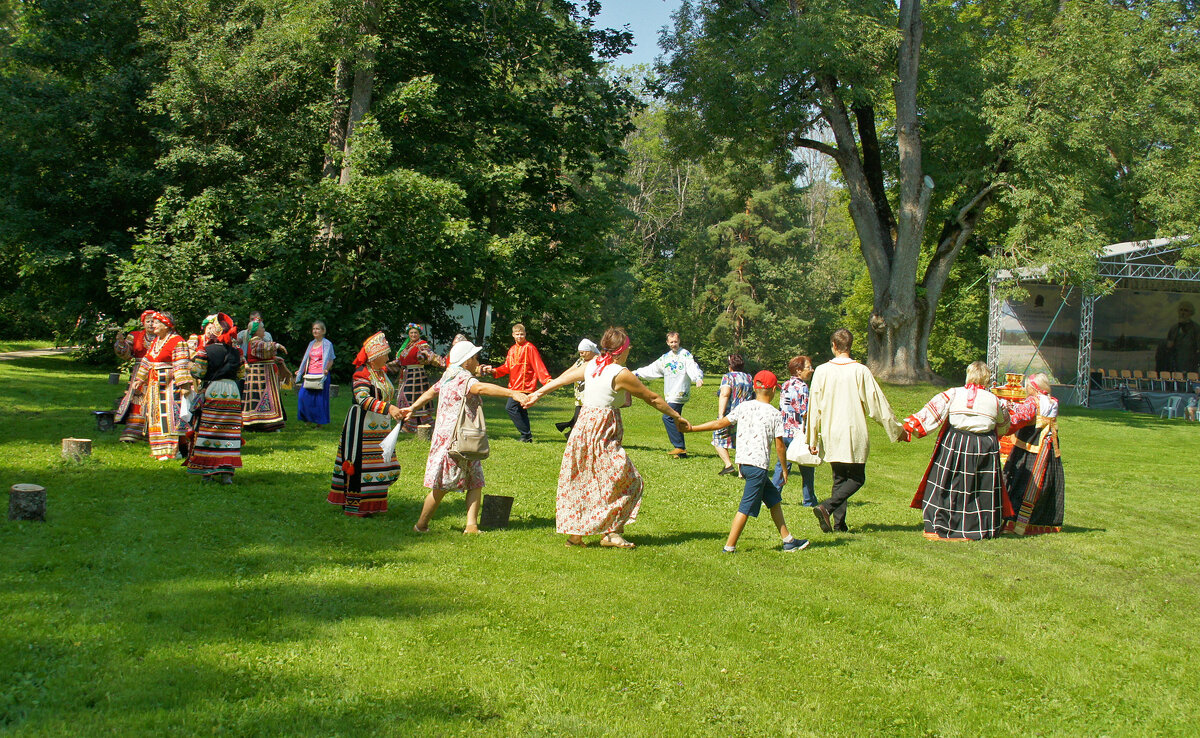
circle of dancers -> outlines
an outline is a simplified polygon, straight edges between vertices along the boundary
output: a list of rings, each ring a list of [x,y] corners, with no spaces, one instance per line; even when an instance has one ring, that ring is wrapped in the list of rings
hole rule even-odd
[[[783,385],[772,371],[746,372],[744,357],[731,354],[719,386],[716,418],[695,424],[682,415],[693,389],[703,387],[703,372],[676,332],[666,334],[667,352],[636,370],[627,366],[632,341],[621,327],[609,327],[598,342],[582,339],[574,365],[554,379],[520,323],[512,327],[513,344],[498,367],[480,364],[479,348],[459,333],[445,358],[434,352],[421,325],[409,324],[395,356],[383,331],[366,337],[354,360],[351,407],[341,428],[327,500],[349,516],[365,517],[388,512],[388,490],[401,474],[393,451],[398,433],[429,427],[431,439],[423,480],[427,493],[413,530],[424,534],[446,493],[463,492],[466,506],[465,534],[477,534],[488,447],[482,405],[484,396],[501,398],[522,442],[533,441],[528,409],[559,388],[573,386],[574,416],[554,426],[567,436],[556,487],[556,530],[570,547],[636,548],[624,533],[637,519],[645,483],[623,447],[623,412],[637,399],[661,413],[672,459],[687,458],[686,435],[707,432],[722,464],[718,476],[737,475],[744,487],[723,551],[732,554],[747,523],[766,507],[786,553],[805,549],[811,541],[792,536],[784,517],[781,496],[793,470],[800,472],[801,499],[824,533],[848,532],[847,503],[865,484],[869,450],[868,418],[880,425],[893,443],[934,436],[932,455],[910,505],[922,512],[924,537],[939,541],[979,541],[1007,533],[1029,535],[1062,531],[1065,486],[1057,426],[1058,405],[1045,374],[1030,375],[1022,386],[994,393],[987,364],[977,361],[967,367],[965,384],[936,394],[923,408],[900,421],[868,368],[852,358],[853,334],[841,328],[830,336],[830,359],[818,365],[807,355],[789,360]],[[118,332],[113,349],[129,366],[129,379],[116,413],[123,442],[147,441],[156,460],[178,460],[204,483],[232,484],[246,433],[282,431],[287,421],[280,390],[296,386],[298,419],[313,428],[329,425],[334,349],[322,320],[311,323],[312,338],[292,372],[285,347],[273,340],[258,312],[251,313],[244,331],[224,312],[206,316],[197,333],[183,339],[168,311],[145,310],[136,330]],[[832,474],[831,493],[821,501],[813,488],[815,466],[828,463]],[[663,379],[662,395],[649,389],[642,380]],[[507,387],[481,380],[508,377]]]

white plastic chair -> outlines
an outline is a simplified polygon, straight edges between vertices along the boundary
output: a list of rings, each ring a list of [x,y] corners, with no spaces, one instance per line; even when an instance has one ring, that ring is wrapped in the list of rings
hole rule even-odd
[[[1172,418],[1181,417],[1182,411],[1183,397],[1178,395],[1172,395],[1164,406],[1160,411],[1160,418]]]

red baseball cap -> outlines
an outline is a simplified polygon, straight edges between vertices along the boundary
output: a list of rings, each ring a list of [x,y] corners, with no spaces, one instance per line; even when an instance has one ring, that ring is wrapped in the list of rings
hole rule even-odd
[[[754,375],[754,384],[755,388],[770,389],[776,389],[778,385],[777,377],[771,372],[766,370],[762,370]]]

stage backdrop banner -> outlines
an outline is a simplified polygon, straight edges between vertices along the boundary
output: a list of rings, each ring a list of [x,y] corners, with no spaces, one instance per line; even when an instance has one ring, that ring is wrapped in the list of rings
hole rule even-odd
[[[1077,366],[1080,301],[1077,290],[1071,292],[1059,285],[1032,283],[1024,284],[1029,294],[1024,300],[1006,300],[1002,306],[1000,323],[1002,332],[999,350],[999,377],[1008,372],[1030,374],[1040,372],[1048,374],[1052,384],[1074,384]]]

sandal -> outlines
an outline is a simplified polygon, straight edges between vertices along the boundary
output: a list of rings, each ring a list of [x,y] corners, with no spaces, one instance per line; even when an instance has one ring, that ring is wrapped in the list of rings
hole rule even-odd
[[[569,548],[576,547],[582,548],[587,547],[587,543],[580,536],[578,540],[573,540],[569,536],[564,546]]]
[[[600,545],[603,547],[613,547],[627,549],[631,549],[636,547],[634,543],[623,538],[620,534],[614,533],[610,533],[601,538]]]
[[[413,527],[413,531],[419,534],[425,534],[429,532],[429,527],[421,528],[415,524]]]
[[[473,535],[480,534],[483,532],[477,527],[465,527],[463,531],[463,535]]]

